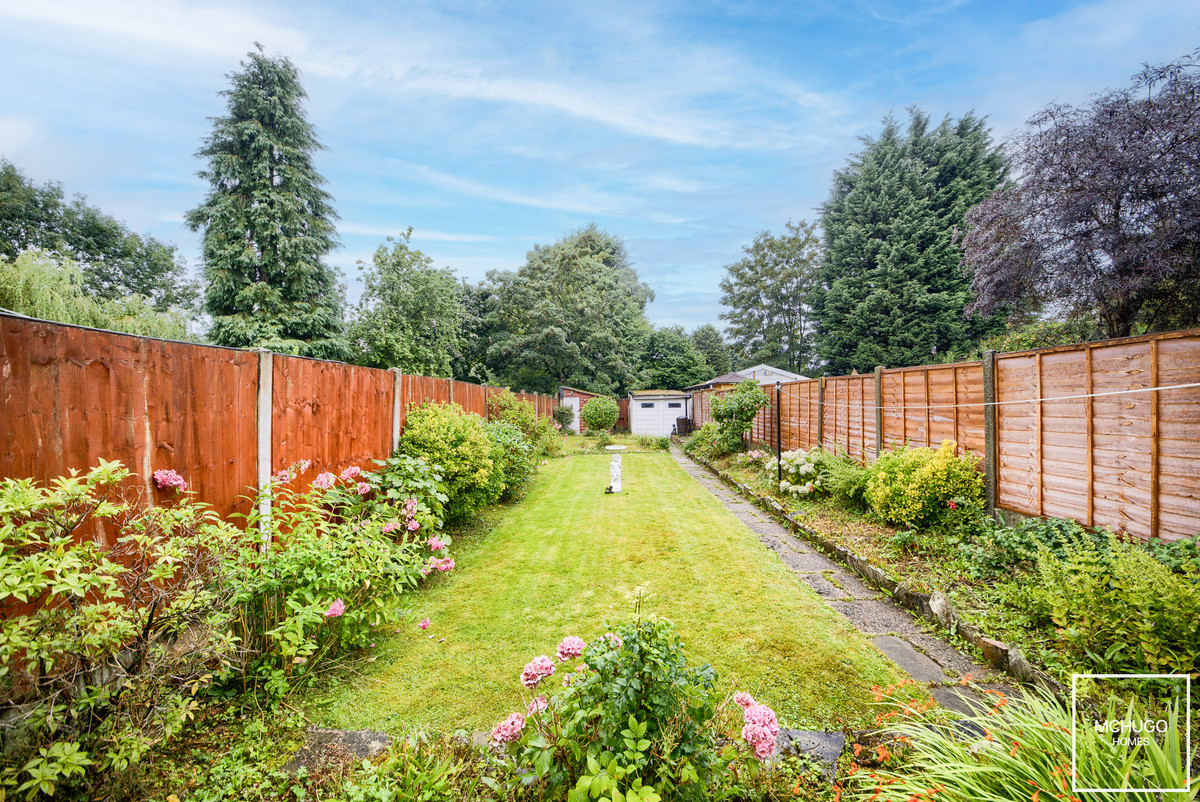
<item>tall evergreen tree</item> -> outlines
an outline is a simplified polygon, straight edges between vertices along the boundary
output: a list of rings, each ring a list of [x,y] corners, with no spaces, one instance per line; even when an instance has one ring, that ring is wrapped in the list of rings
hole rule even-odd
[[[727,274],[720,282],[722,304],[728,308],[719,316],[730,323],[727,329],[739,359],[749,364],[766,363],[799,372],[810,366],[813,360],[811,329],[806,303],[820,259],[819,241],[814,224],[788,221],[784,233],[777,236],[768,231],[759,232],[752,244],[743,247],[746,257],[725,267]]]
[[[964,349],[999,328],[998,320],[963,314],[972,297],[968,281],[960,269],[960,255],[953,239],[968,209],[985,198],[1006,178],[1007,166],[1001,150],[992,144],[985,121],[969,113],[956,122],[947,117],[931,131],[927,115],[912,109],[906,133],[892,117],[887,119],[879,139],[864,139],[865,148],[834,174],[830,197],[822,208],[824,251],[815,286],[810,295],[817,347],[829,373],[872,370],[875,365],[898,366],[926,363],[947,352]]]
[[[732,369],[732,363],[730,351],[718,329],[714,325],[706,323],[699,326],[690,334],[691,341],[705,360],[709,373],[706,378],[713,378],[729,373]]]
[[[250,52],[241,72],[231,73],[232,88],[221,93],[228,98],[229,115],[213,119],[213,131],[197,154],[207,159],[210,168],[198,174],[211,184],[206,200],[188,214],[187,221],[193,230],[203,229],[205,309],[214,319],[209,336],[215,344],[241,347],[260,346],[283,352],[339,360],[348,354],[340,313],[341,293],[334,270],[322,261],[336,245],[331,199],[313,165],[312,153],[322,148],[304,112],[305,93],[294,65],[286,58],[267,58],[259,45],[258,52]]]

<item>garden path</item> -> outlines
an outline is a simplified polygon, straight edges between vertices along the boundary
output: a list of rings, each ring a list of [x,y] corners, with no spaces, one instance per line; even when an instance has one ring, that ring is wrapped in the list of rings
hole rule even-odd
[[[977,711],[982,703],[974,692],[957,684],[968,673],[974,678],[984,678],[993,673],[987,666],[961,653],[948,643],[928,633],[909,612],[861,581],[845,567],[819,553],[811,546],[793,536],[787,528],[747,501],[707,470],[690,459],[673,443],[671,456],[688,474],[713,495],[831,607],[844,617],[902,670],[917,681],[931,684],[930,692],[942,706],[964,713]]]

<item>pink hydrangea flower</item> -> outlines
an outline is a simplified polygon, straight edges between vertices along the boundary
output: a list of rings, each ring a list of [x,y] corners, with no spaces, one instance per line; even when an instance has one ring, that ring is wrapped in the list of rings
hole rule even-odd
[[[446,544],[437,537],[431,537],[426,541],[428,548],[432,551],[440,551],[446,548]]]
[[[586,643],[580,638],[575,636],[568,636],[558,645],[556,653],[559,661],[564,663],[571,658],[582,656],[583,651],[586,647]]]
[[[779,726],[776,715],[772,709],[765,705],[756,703],[744,708],[744,717],[745,725],[742,731],[742,737],[753,749],[757,758],[761,760],[770,756],[774,750],[776,740],[779,730]]]
[[[407,524],[407,529],[410,531],[416,531],[420,529],[421,525],[416,519],[410,519]]]
[[[543,695],[538,695],[530,701],[527,707],[527,713],[531,716],[546,709],[548,702],[547,698]]]
[[[383,533],[391,533],[399,527],[399,523],[395,521],[391,521],[383,525],[382,530]]]
[[[533,688],[537,686],[541,680],[553,674],[555,670],[555,666],[552,660],[548,657],[543,655],[536,657],[526,665],[521,675],[521,682],[527,688]]]
[[[343,615],[345,609],[345,605],[342,599],[338,597],[323,614],[327,618],[334,618]]]
[[[737,692],[733,698],[734,702],[745,710],[756,704],[756,702],[750,694],[745,692]]]
[[[430,625],[430,621],[428,616],[420,621],[418,625],[419,629],[424,630],[428,629]]]
[[[364,482],[358,482],[356,490],[359,495],[365,495],[369,493],[371,489],[371,487],[368,483]]]
[[[358,476],[361,472],[361,468],[358,466],[350,466],[341,472],[340,477],[343,481],[348,481]]]
[[[313,481],[313,487],[324,490],[331,488],[334,484],[336,480],[336,476],[332,473],[328,472],[323,472],[316,477]]]
[[[170,488],[174,488],[179,492],[184,492],[187,488],[187,482],[174,470],[157,470],[153,472],[153,478],[158,488],[162,490]]]
[[[519,713],[512,713],[505,720],[494,727],[491,733],[491,740],[494,745],[499,746],[519,739],[525,725],[525,717]]]

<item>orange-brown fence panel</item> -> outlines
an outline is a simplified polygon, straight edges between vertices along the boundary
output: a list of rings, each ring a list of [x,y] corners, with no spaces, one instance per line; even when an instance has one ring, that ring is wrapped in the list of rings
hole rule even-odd
[[[312,469],[300,482],[309,482],[321,471],[339,472],[352,465],[373,470],[373,460],[386,458],[391,454],[393,374],[388,371],[291,356],[274,355],[272,390],[272,471],[277,472],[303,459],[312,461]]]
[[[874,386],[874,374],[826,378],[825,382],[822,445],[829,451],[844,451],[852,458],[860,462],[874,457],[876,440]]]
[[[221,515],[249,512],[249,503],[240,497],[256,483],[256,412],[258,357],[252,352],[151,339],[2,315],[0,319],[0,477],[33,478],[42,481],[96,465],[101,458],[120,461],[138,476],[139,485],[151,500],[167,498],[152,485],[153,470],[175,469],[195,492]]]
[[[783,451],[798,450],[808,450],[818,445],[819,439],[816,429],[820,381],[815,379],[784,383],[781,387],[780,413],[781,417],[781,447]]]
[[[456,380],[451,382],[453,401],[466,411],[479,415],[486,419],[487,415],[485,389],[483,386]]]
[[[883,370],[881,377],[881,410],[884,448],[906,443],[917,446],[938,447],[943,440],[955,440],[960,454],[968,452],[981,456],[984,451],[983,370],[981,361]]]
[[[996,365],[999,473],[998,506],[1027,514],[1074,518],[1089,526],[1106,527],[1140,537],[1171,540],[1195,535],[1200,529],[1200,388],[1149,389],[1200,383],[1200,329],[997,356]]]
[[[400,379],[400,425],[402,430],[406,421],[408,408],[429,402],[450,403],[450,379],[401,374]]]

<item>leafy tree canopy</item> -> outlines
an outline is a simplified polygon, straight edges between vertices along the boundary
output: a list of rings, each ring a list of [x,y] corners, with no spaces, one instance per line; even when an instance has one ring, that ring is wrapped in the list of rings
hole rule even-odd
[[[187,277],[186,264],[173,245],[166,244],[152,237],[135,234],[122,223],[91,205],[79,194],[67,202],[61,185],[52,182],[39,186],[6,160],[0,160],[0,255],[14,261],[23,250],[38,249],[62,254],[80,270],[84,289],[93,297],[116,301],[136,294],[146,299],[157,311],[164,312],[171,308],[192,309],[199,290]]]
[[[152,307],[144,296],[136,294],[117,299],[99,298],[88,289],[86,275],[80,266],[67,256],[38,249],[23,250],[13,261],[0,255],[0,308],[36,318],[138,335],[180,340],[187,339],[184,316],[177,310],[161,312]]]
[[[399,239],[390,238],[376,250],[371,267],[363,265],[365,289],[349,333],[354,363],[379,368],[398,367],[408,374],[450,377],[452,358],[458,347],[459,331],[464,314],[460,288],[453,272],[447,268],[435,269],[431,258],[410,246],[410,227]]]
[[[1193,326],[1200,324],[1200,55],[1200,50],[1166,66],[1144,69],[1127,88],[1106,91],[1081,108],[1053,103],[1033,116],[1011,147],[1022,182],[1003,187],[969,212],[963,244],[964,265],[978,298],[971,308],[986,313],[1002,310],[1019,317],[1045,312],[1096,322],[1102,336],[1117,337],[1140,331]]]
[[[819,242],[812,223],[788,221],[784,234],[776,236],[767,231],[758,233],[753,243],[743,248],[746,257],[726,267],[726,275],[721,281],[722,303],[728,309],[719,316],[730,323],[727,329],[740,359],[751,363],[764,362],[783,366],[792,371],[802,371],[812,365],[813,353],[806,299],[812,288],[816,269],[820,263]]]
[[[489,271],[492,296],[488,303],[487,324],[491,340],[487,354],[488,369],[505,385],[552,394],[563,384],[601,393],[625,392],[635,381],[649,327],[643,312],[653,293],[631,267],[621,238],[601,231],[593,224],[549,246],[536,246],[527,255],[527,262],[515,272]]]
[[[322,148],[303,110],[304,92],[295,66],[286,58],[267,58],[260,47],[242,62],[243,71],[229,74],[232,88],[221,93],[228,99],[228,115],[212,119],[213,130],[197,154],[208,160],[208,169],[198,174],[211,186],[206,199],[186,217],[193,230],[203,229],[205,309],[214,319],[209,339],[222,346],[257,347],[321,358],[342,359],[349,354],[341,323],[342,294],[335,271],[322,261],[336,245],[332,201],[312,163],[312,154]]]
[[[830,197],[822,207],[823,253],[811,299],[817,349],[829,373],[867,372],[877,366],[919,365],[951,350],[966,348],[999,327],[999,322],[963,314],[971,299],[969,286],[960,269],[960,254],[953,240],[968,208],[987,197],[1004,180],[1008,168],[1000,149],[992,145],[984,120],[969,113],[955,122],[948,117],[931,129],[927,115],[913,109],[905,132],[893,118],[886,119],[879,139],[863,139],[865,148],[834,174]]]
[[[679,390],[710,378],[708,366],[704,358],[682,327],[665,327],[652,330],[648,337],[642,354],[639,374],[634,389],[656,389]]]
[[[714,325],[705,323],[699,326],[692,332],[690,336],[693,343],[705,360],[709,375],[705,378],[712,378],[729,373],[732,369],[732,362],[730,352],[721,334]]]

